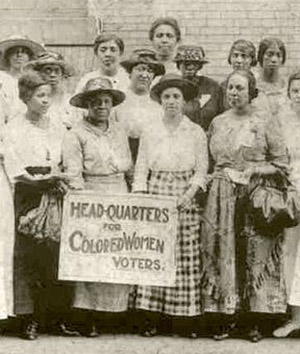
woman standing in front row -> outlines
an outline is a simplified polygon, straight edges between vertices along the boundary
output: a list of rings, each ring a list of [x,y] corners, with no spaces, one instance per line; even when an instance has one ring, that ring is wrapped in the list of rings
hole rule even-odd
[[[70,187],[74,189],[83,189],[96,190],[105,194],[127,193],[127,186],[125,180],[125,173],[131,168],[132,162],[126,132],[123,126],[110,117],[112,107],[120,104],[125,98],[125,94],[121,91],[113,89],[110,81],[105,78],[97,77],[89,80],[82,92],[74,96],[70,102],[73,106],[87,110],[87,116],[75,127],[67,133],[63,146],[63,162],[66,174],[70,177]],[[106,312],[118,313],[127,311],[128,305],[128,297],[131,286],[117,284],[99,283],[77,282],[75,289],[74,308],[89,310],[87,314],[87,321],[86,336],[93,337],[98,335],[96,324],[96,312]]]
[[[215,339],[222,339],[227,337],[233,320],[231,316],[242,310],[250,315],[248,323],[252,323],[248,333],[249,339],[254,342],[262,338],[259,329],[261,315],[282,313],[286,312],[286,304],[282,258],[282,231],[265,233],[258,231],[255,227],[249,211],[249,198],[248,191],[249,179],[253,173],[263,176],[271,176],[284,169],[287,163],[287,155],[279,129],[274,120],[271,125],[265,112],[256,110],[251,106],[251,101],[257,94],[254,75],[248,71],[236,71],[229,76],[226,95],[231,109],[213,120],[210,131],[210,148],[214,164],[214,172],[204,215],[207,220],[205,230],[202,235],[202,243],[204,275],[202,299],[205,313],[218,314],[218,322],[222,328]]]
[[[147,324],[142,332],[146,336],[154,336],[157,332],[159,315],[163,314],[184,319],[193,319],[202,313],[200,298],[201,267],[200,260],[200,208],[195,199],[196,193],[201,190],[205,190],[205,180],[208,164],[207,141],[204,131],[183,114],[185,102],[197,96],[197,87],[192,83],[183,79],[179,75],[167,74],[152,89],[150,94],[151,98],[159,102],[163,109],[163,114],[151,127],[143,132],[139,150],[134,179],[133,191],[162,195],[170,195],[178,197],[179,223],[176,241],[176,282],[175,287],[138,286],[133,296],[132,306],[136,309],[148,311],[145,315]]]

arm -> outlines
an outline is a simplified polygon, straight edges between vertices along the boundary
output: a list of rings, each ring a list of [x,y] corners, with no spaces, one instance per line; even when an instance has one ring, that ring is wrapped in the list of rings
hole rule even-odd
[[[75,132],[71,130],[66,133],[62,146],[62,155],[63,165],[68,181],[69,186],[74,189],[84,189],[83,168],[83,154],[79,136]]]

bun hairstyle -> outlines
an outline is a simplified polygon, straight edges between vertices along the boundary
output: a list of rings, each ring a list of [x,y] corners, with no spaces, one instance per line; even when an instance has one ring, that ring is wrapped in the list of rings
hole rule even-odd
[[[121,56],[124,53],[125,45],[122,39],[116,35],[114,34],[101,34],[97,36],[94,42],[94,52],[96,56],[98,53],[98,49],[100,45],[101,44],[109,41],[113,41],[118,45],[120,52]]]
[[[177,41],[178,43],[181,39],[181,33],[178,22],[175,18],[171,17],[159,17],[161,18],[157,18],[151,25],[149,32],[149,39],[152,41],[154,37],[154,33],[156,28],[161,25],[168,25],[172,27],[174,29]]]
[[[257,63],[256,56],[256,49],[253,43],[250,41],[242,39],[239,39],[232,44],[229,54],[228,58],[228,62],[231,66],[231,56],[234,50],[237,50],[246,54],[250,56],[251,58],[251,63],[250,65],[254,67]]]
[[[40,75],[40,74],[34,71],[31,71],[24,74],[19,78],[18,82],[19,94],[19,98],[26,104],[31,98],[35,90],[40,86],[45,85],[49,85]]]
[[[239,75],[244,77],[247,78],[248,82],[249,102],[250,102],[255,98],[257,97],[259,91],[258,90],[256,87],[256,81],[255,77],[251,71],[249,70],[235,70],[237,71],[233,71],[228,77],[226,81],[226,88],[227,88],[230,78],[234,76],[235,75]]]
[[[290,98],[290,87],[292,82],[296,80],[300,80],[300,71],[298,71],[289,76],[288,82],[287,93],[288,98]]]
[[[277,45],[282,54],[282,64],[284,64],[286,60],[286,48],[283,42],[283,41],[278,38],[274,37],[267,37],[269,38],[264,38],[259,44],[257,59],[261,67],[262,65],[263,67],[263,57],[267,49],[273,45]]]

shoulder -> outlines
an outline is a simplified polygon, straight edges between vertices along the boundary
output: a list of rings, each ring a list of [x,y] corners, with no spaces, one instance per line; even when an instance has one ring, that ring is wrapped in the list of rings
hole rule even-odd
[[[198,81],[200,86],[206,87],[212,89],[219,90],[221,86],[220,85],[218,82],[213,79],[210,78],[205,76],[199,76]]]
[[[206,135],[202,127],[197,124],[193,122],[186,116],[184,116],[183,121],[183,128],[186,130],[190,131],[192,135],[198,138],[205,139],[206,139]]]

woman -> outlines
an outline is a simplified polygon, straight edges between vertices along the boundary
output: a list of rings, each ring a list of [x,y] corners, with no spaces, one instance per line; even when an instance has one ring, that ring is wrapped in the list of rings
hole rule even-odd
[[[278,114],[278,117],[288,150],[290,161],[290,179],[293,185],[300,194],[300,145],[299,141],[300,125],[300,72],[296,72],[289,77],[288,84],[288,92],[289,104],[281,107]],[[287,337],[295,331],[300,329],[300,310],[299,281],[299,272],[300,266],[299,259],[300,243],[299,245],[300,226],[285,229],[284,257],[285,267],[285,278],[287,289],[288,301],[291,311],[291,320],[273,332],[275,337]]]
[[[16,236],[14,266],[15,314],[20,315],[25,315],[25,325],[23,335],[25,339],[32,340],[36,339],[38,335],[38,329],[46,315],[52,314],[54,321],[62,322],[67,311],[71,296],[71,287],[57,282],[59,242],[60,218],[59,168],[62,138],[65,131],[63,127],[53,123],[46,114],[51,102],[51,86],[36,73],[28,73],[20,77],[19,84],[20,98],[27,107],[26,113],[17,118],[8,125],[6,138],[6,156],[5,163],[15,191],[16,225],[19,231]]]
[[[62,55],[54,52],[43,52],[36,56],[35,60],[30,61],[25,67],[26,70],[36,70],[42,77],[45,80],[51,85],[52,91],[52,103],[48,111],[48,115],[53,119],[63,123],[68,128],[75,124],[72,112],[72,108],[69,103],[70,95],[66,93],[65,81],[75,73],[74,69],[68,64],[67,64]]]
[[[286,104],[286,98],[287,82],[280,72],[280,68],[285,64],[286,58],[286,49],[284,43],[278,38],[269,37],[262,40],[259,45],[257,59],[260,65],[260,70],[258,71],[257,84],[257,88],[267,96],[270,110],[273,115],[277,113],[281,105]]]
[[[162,116],[147,130],[142,134],[134,178],[133,191],[154,194],[177,196],[178,200],[178,216],[179,224],[176,242],[176,282],[175,287],[138,286],[133,296],[132,308],[147,311],[143,332],[144,336],[152,336],[156,334],[159,317],[163,314],[178,318],[190,320],[188,324],[202,313],[200,297],[201,268],[200,261],[200,207],[195,201],[196,192],[205,190],[205,179],[208,165],[207,142],[205,133],[201,128],[189,120],[183,113],[185,103],[197,95],[197,91],[195,85],[174,74],[166,74],[151,90],[151,98],[160,103],[163,110]]]
[[[25,113],[26,107],[19,98],[18,93],[18,79],[23,72],[24,66],[36,55],[40,52],[45,50],[42,45],[27,38],[19,36],[12,36],[0,42],[0,66],[3,71],[0,71],[1,95],[1,103],[3,111],[3,115],[6,122],[11,118],[20,113]]]
[[[149,32],[149,38],[152,43],[153,48],[156,53],[158,61],[164,65],[166,73],[179,73],[175,63],[173,61],[177,44],[181,41],[181,32],[178,23],[176,19],[171,17],[162,17],[155,20],[151,25]]]
[[[280,256],[282,252],[282,230],[266,233],[259,231],[254,223],[250,210],[248,190],[250,177],[254,174],[270,178],[278,172],[284,170],[287,163],[286,151],[279,131],[279,127],[260,111],[254,110],[250,102],[257,94],[255,79],[252,73],[248,71],[236,71],[229,76],[227,86],[227,98],[231,109],[214,119],[210,129],[210,149],[214,165],[214,171],[204,215],[206,221],[201,244],[204,272],[202,290],[203,308],[206,313],[219,315],[216,323],[220,326],[216,339],[226,338],[233,322],[232,316],[238,312],[248,313],[250,329],[248,334],[251,341],[258,341],[261,337],[259,330],[261,315],[284,313],[286,309],[285,291],[283,277],[283,265]]]
[[[157,61],[155,53],[151,50],[147,49],[136,49],[132,54],[130,58],[121,62],[121,64],[125,69],[127,71],[130,78],[130,85],[125,93],[126,97],[125,101],[114,110],[115,119],[123,124],[128,134],[130,147],[134,163],[136,162],[140,137],[143,130],[151,124],[153,120],[159,115],[160,107],[157,103],[150,99],[150,87],[154,78],[159,75],[163,75],[165,71],[164,66]]]
[[[183,45],[177,48],[177,53],[174,60],[183,77],[188,80],[193,82],[198,87],[198,93],[197,97],[186,104],[185,109],[185,114],[195,123],[201,126],[206,131],[207,131],[212,119],[223,111],[223,93],[219,84],[215,81],[205,76],[199,75],[199,72],[205,64],[209,62],[205,59],[205,54],[204,50],[201,46],[189,45]]]
[[[102,77],[106,78],[110,80],[114,88],[124,91],[128,88],[129,84],[129,79],[128,75],[124,69],[119,65],[121,58],[124,52],[125,46],[123,40],[115,34],[109,34],[105,33],[97,36],[94,42],[94,53],[97,58],[98,63],[99,67],[94,71],[85,74],[79,82],[76,88],[75,92],[78,93],[84,90],[86,84],[89,80],[93,78]]]
[[[73,106],[86,109],[87,114],[84,120],[67,133],[63,147],[63,162],[66,173],[69,177],[70,188],[95,190],[105,194],[127,193],[127,187],[124,176],[131,167],[131,155],[125,130],[120,125],[110,118],[111,109],[124,101],[125,97],[123,92],[113,89],[111,83],[108,79],[99,77],[88,81],[83,92],[74,96],[70,102]],[[82,282],[76,284],[73,307],[88,310],[86,335],[92,337],[97,336],[97,331],[95,320],[97,312],[108,313],[106,312],[119,313],[127,311],[128,295],[131,287],[127,285]]]

